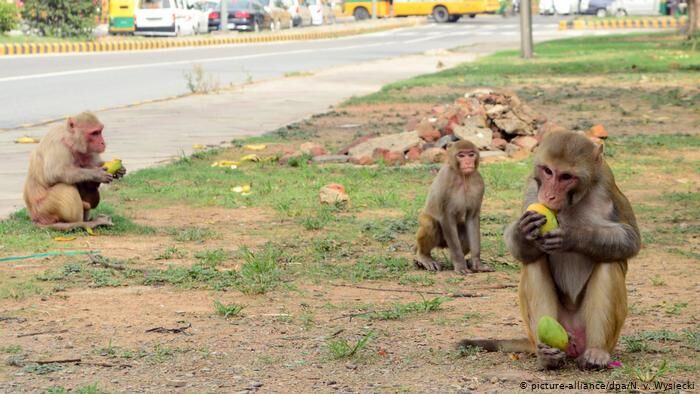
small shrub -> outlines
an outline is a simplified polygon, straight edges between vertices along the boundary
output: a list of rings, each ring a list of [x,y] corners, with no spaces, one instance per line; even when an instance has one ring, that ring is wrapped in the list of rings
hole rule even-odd
[[[370,330],[361,338],[352,345],[347,339],[343,338],[333,339],[327,343],[327,349],[331,358],[336,359],[350,358],[355,355],[361,350],[366,347],[368,343],[374,336],[374,331]]]
[[[0,2],[0,34],[7,32],[14,29],[17,25],[18,21],[18,13],[15,5],[10,3]]]
[[[37,31],[40,35],[58,37],[90,37],[95,26],[97,10],[96,6],[92,0],[25,0],[21,13],[23,20],[33,29]]]
[[[238,316],[245,307],[245,305],[233,304],[224,304],[217,300],[214,300],[214,307],[217,314],[222,316],[226,319],[232,317]]]

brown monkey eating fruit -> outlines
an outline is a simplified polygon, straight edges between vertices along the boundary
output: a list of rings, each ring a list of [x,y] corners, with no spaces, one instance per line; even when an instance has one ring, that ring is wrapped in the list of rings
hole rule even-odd
[[[126,175],[126,169],[122,167],[111,174],[104,168],[99,155],[105,151],[106,146],[102,133],[104,126],[95,115],[85,112],[67,119],[65,123],[55,127],[50,130],[31,155],[29,169],[24,188],[24,200],[31,218],[37,226],[63,230],[79,227],[93,228],[100,225],[112,225],[111,219],[104,217],[90,219],[89,211],[99,205],[100,197],[98,189],[101,183],[109,183]]]
[[[570,132],[553,132],[545,134],[536,152],[533,176],[529,179],[523,207],[537,202],[556,213],[557,227],[547,232],[539,231],[548,220],[544,215],[533,210],[526,210],[519,219],[508,227],[505,233],[506,245],[513,256],[523,263],[519,291],[520,307],[529,341],[467,340],[461,342],[461,346],[479,346],[487,350],[520,351],[527,349],[536,351],[540,365],[547,369],[559,368],[567,356],[575,358],[582,369],[605,368],[610,361],[610,355],[618,340],[627,312],[627,293],[625,283],[627,261],[639,252],[641,240],[634,213],[628,200],[617,187],[611,170],[603,158],[603,146],[595,144],[584,136]],[[535,334],[538,323],[543,316],[554,316],[571,337],[565,351],[541,343]]]

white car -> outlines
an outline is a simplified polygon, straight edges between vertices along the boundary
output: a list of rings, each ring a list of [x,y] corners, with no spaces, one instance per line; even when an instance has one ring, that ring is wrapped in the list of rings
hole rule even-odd
[[[190,17],[194,24],[194,30],[195,34],[208,33],[209,29],[208,27],[209,21],[209,11],[207,3],[205,2],[190,0],[185,0],[184,3],[185,7],[186,7]]]
[[[196,23],[194,19],[193,14],[187,7],[184,0],[140,0],[138,9],[136,10],[135,35],[170,36],[188,35],[195,34]]]

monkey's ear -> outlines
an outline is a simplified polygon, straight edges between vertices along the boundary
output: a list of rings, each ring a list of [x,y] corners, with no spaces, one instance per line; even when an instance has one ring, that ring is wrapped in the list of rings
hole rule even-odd
[[[67,127],[69,131],[74,132],[75,126],[75,122],[73,118],[71,117],[69,117],[66,122]]]
[[[594,148],[593,155],[595,162],[598,164],[602,163],[603,160],[604,146],[603,144],[598,144],[596,143]]]

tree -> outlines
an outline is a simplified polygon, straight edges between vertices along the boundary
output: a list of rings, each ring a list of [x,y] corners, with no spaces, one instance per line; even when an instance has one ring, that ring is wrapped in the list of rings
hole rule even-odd
[[[688,30],[688,35],[692,37],[700,33],[700,0],[688,0],[689,13]]]
[[[26,0],[22,9],[21,15],[26,23],[40,34],[45,36],[64,37],[84,37],[91,36],[96,22],[97,7],[92,0]]]

